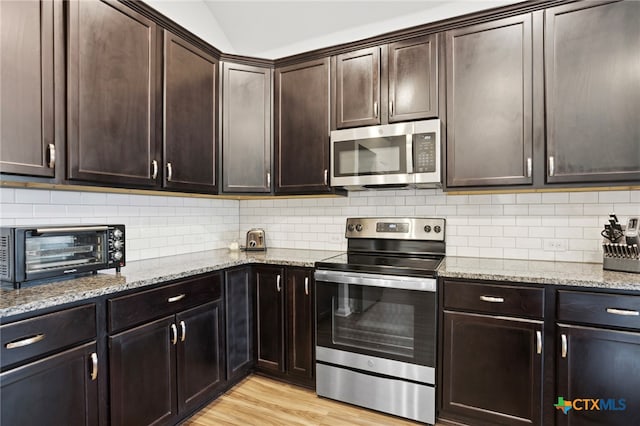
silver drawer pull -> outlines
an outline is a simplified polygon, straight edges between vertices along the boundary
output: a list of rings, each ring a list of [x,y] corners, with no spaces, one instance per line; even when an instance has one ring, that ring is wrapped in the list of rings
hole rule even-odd
[[[175,324],[171,324],[170,328],[171,328],[172,335],[171,342],[174,345],[176,345],[178,339],[177,332],[177,328]]]
[[[607,308],[606,311],[607,313],[624,316],[640,316],[640,311],[622,309],[612,308]]]
[[[542,352],[542,332],[540,331],[536,331],[536,350],[537,354],[541,354]]]
[[[171,303],[179,301],[185,298],[186,296],[186,294],[181,294],[176,296],[168,298],[167,301],[169,303]]]
[[[482,295],[484,296],[480,296],[480,300],[491,303],[502,303],[504,302],[504,298],[500,297],[488,296]]]
[[[12,349],[27,346],[38,342],[43,340],[45,338],[45,334],[38,334],[28,338],[8,343],[4,346],[8,349]]]
[[[561,354],[562,358],[566,358],[567,357],[568,349],[568,345],[567,338],[566,334],[562,334],[561,337]]]
[[[90,357],[91,357],[92,367],[91,376],[90,376],[92,381],[96,380],[98,375],[98,357],[96,353],[92,353]]]
[[[186,338],[186,325],[184,321],[180,321],[181,333],[180,341],[184,342]]]

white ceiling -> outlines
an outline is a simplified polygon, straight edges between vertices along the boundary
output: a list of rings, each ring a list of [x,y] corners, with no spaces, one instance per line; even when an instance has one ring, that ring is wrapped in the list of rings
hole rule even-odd
[[[274,59],[328,46],[349,42],[396,30],[516,2],[512,0],[474,0],[438,1],[434,0],[410,1],[378,1],[294,0],[284,1],[158,0],[146,0],[150,5],[225,52],[270,59]]]

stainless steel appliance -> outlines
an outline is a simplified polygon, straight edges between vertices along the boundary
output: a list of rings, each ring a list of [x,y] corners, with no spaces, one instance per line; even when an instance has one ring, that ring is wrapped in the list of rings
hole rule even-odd
[[[266,250],[266,239],[265,232],[263,229],[255,228],[248,231],[246,235],[246,251],[262,251]]]
[[[12,283],[17,290],[23,283],[56,277],[97,271],[102,269],[115,268],[119,272],[121,267],[125,266],[125,225],[62,225],[56,226],[0,227],[0,278],[2,282]]]
[[[349,218],[346,223],[348,252],[316,263],[316,390],[318,395],[427,423],[435,424],[436,330],[436,283],[435,272],[445,256],[445,220],[429,218]]]
[[[441,148],[440,143],[441,124],[439,119],[331,131],[331,160],[331,185],[352,190],[383,188],[414,187],[434,187],[441,186]]]

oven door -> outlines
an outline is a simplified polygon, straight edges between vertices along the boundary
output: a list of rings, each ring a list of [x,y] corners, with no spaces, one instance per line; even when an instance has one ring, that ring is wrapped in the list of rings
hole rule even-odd
[[[329,354],[335,354],[339,351],[434,368],[436,363],[436,280],[432,278],[420,278],[321,270],[315,273],[316,285],[316,311],[317,345],[320,352],[327,348]]]
[[[29,281],[63,275],[81,273],[106,268],[108,263],[108,238],[106,225],[105,226],[67,227],[24,230],[23,236],[24,240],[24,259],[19,263],[23,266],[25,281]]]

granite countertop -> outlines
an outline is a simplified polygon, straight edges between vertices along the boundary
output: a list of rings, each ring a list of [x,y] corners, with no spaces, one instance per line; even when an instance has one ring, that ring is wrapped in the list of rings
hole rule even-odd
[[[121,276],[117,276],[114,270],[103,271],[97,274],[45,284],[26,286],[18,290],[8,285],[0,286],[0,319],[15,315],[119,292],[223,269],[244,264],[261,263],[290,266],[313,267],[315,262],[339,254],[339,252],[327,251],[270,248],[265,252],[244,252],[221,249],[167,257],[129,262],[122,270]]]
[[[631,290],[640,291],[640,274],[627,273],[603,270],[602,264],[562,262],[498,259],[454,257],[448,256],[438,270],[438,275],[442,277],[516,282],[584,287],[618,290]]]

